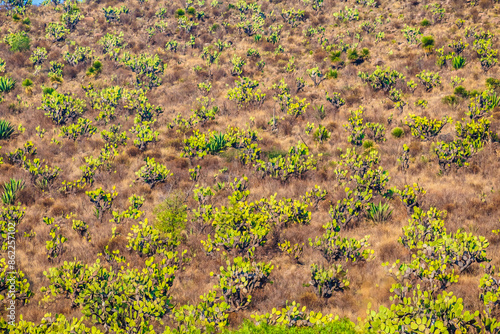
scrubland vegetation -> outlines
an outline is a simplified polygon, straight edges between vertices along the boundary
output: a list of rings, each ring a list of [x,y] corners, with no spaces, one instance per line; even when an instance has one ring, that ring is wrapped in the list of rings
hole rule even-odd
[[[0,209],[2,256],[0,263],[0,330],[10,333],[500,333],[500,145],[500,81],[498,59],[500,8],[499,0],[402,1],[386,0],[238,0],[89,0],[82,2],[48,0],[36,7],[28,0],[4,0],[0,13]],[[15,285],[16,322],[9,323],[10,286]],[[15,230],[15,257],[12,252],[13,234]]]

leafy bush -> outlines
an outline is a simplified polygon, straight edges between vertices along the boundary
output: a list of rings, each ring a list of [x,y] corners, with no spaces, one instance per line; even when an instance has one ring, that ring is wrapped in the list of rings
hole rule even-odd
[[[28,50],[30,47],[30,39],[25,31],[21,31],[14,33],[9,33],[6,37],[5,35],[4,41],[6,44],[10,46],[10,50],[13,52],[20,52]]]
[[[129,10],[126,6],[122,5],[121,7],[110,7],[112,6],[107,7],[103,7],[102,9],[104,13],[105,18],[108,23],[116,23],[120,22],[120,18],[122,13],[127,13],[130,11]]]
[[[387,92],[396,85],[397,81],[405,78],[403,74],[400,73],[395,70],[391,70],[390,67],[383,69],[381,67],[377,66],[375,71],[371,75],[363,72],[359,72],[358,75],[363,81],[369,83],[373,89],[378,90],[382,89]]]
[[[252,298],[252,294],[255,289],[262,288],[270,281],[269,276],[273,270],[274,266],[269,263],[261,262],[257,263],[247,258],[237,257],[232,261],[226,261],[227,267],[220,266],[220,272],[217,276],[219,283],[213,287],[221,290],[225,301],[231,306],[230,311],[236,311],[247,308],[250,303]],[[213,272],[210,276],[214,276]]]
[[[434,47],[435,43],[434,37],[432,36],[423,36],[421,40],[422,46],[426,52],[430,53]]]
[[[277,330],[287,328],[283,333],[302,333],[302,330],[295,330],[294,328],[315,328],[319,331],[310,333],[324,333],[323,329],[328,328],[328,324],[333,323],[338,320],[338,315],[336,318],[331,314],[324,315],[321,313],[316,313],[313,311],[306,313],[306,307],[300,307],[300,304],[294,301],[290,303],[286,300],[286,306],[280,310],[273,308],[272,312],[260,315],[256,314],[252,315],[252,318],[264,328],[272,330],[277,329]],[[304,333],[308,333],[306,330]]]
[[[141,168],[136,174],[138,178],[147,184],[152,188],[159,183],[165,182],[169,177],[173,175],[165,166],[161,164],[156,162],[154,158],[146,157],[145,162],[146,160],[146,165]]]
[[[56,42],[63,41],[70,32],[63,23],[59,22],[55,22],[57,23],[49,23],[46,29],[46,39],[50,39],[54,42]]]
[[[410,120],[405,119],[405,124],[409,127],[413,136],[422,139],[420,140],[428,141],[437,136],[445,125],[452,122],[451,118],[447,116],[443,116],[442,120],[433,119],[429,119],[425,117],[422,117],[412,114],[409,115]]]
[[[45,115],[51,118],[53,122],[59,125],[62,125],[74,120],[75,118],[80,116],[84,111],[85,106],[85,102],[74,96],[74,95],[58,93],[57,91],[51,91],[53,92],[48,92],[42,96],[42,106],[38,108],[45,111]]]
[[[61,126],[61,136],[71,139],[75,141],[81,138],[89,138],[97,132],[97,128],[92,125],[92,121],[84,118],[79,118],[76,124],[72,124],[67,126]]]
[[[324,324],[320,323],[314,323],[312,327],[306,326],[301,326],[304,321],[299,318],[292,321],[293,325],[291,328],[284,325],[270,325],[260,322],[257,326],[246,319],[240,328],[226,332],[222,332],[225,334],[315,334],[328,333],[351,334],[356,334],[355,324],[346,318],[338,320],[333,320]]]
[[[347,270],[342,269],[342,265],[338,264],[332,266],[327,268],[313,264],[311,266],[311,277],[312,281],[306,285],[312,285],[316,290],[316,294],[320,297],[324,298],[328,298],[332,296],[335,291],[343,291],[349,289],[349,281],[345,277],[347,274]]]
[[[440,79],[441,79],[439,73],[423,70],[423,71],[416,75],[416,77],[420,79],[421,84],[425,87],[426,91],[430,91],[435,87],[439,86],[441,83]]]
[[[118,194],[113,188],[113,192],[107,192],[102,189],[102,187],[100,187],[95,190],[91,191],[87,191],[85,192],[88,197],[90,202],[94,204],[95,212],[94,212],[97,219],[98,219],[102,222],[103,215],[110,210],[114,200]]]

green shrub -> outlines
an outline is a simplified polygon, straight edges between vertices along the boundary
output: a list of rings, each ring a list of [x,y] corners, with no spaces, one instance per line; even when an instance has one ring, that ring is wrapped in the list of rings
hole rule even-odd
[[[420,24],[421,26],[425,27],[430,25],[430,21],[426,19],[423,19]]]
[[[187,221],[187,207],[184,203],[184,194],[180,191],[176,191],[171,194],[161,203],[156,206],[153,211],[156,219],[155,222],[155,228],[162,232],[171,234],[175,240],[185,228],[185,224]]]
[[[496,89],[500,88],[500,80],[498,79],[493,78],[490,78],[486,79],[486,84],[489,88],[494,89]]]
[[[42,91],[43,95],[48,95],[52,94],[55,90],[54,88],[50,87],[43,87]]]
[[[179,9],[175,12],[175,16],[178,17],[182,17],[186,14],[184,10],[180,8],[181,9]]]
[[[318,324],[312,327],[306,326],[302,327],[294,326],[289,327],[284,325],[271,325],[264,323],[257,325],[248,320],[245,321],[239,329],[223,332],[225,334],[320,334],[327,333],[350,334],[356,334],[355,324],[346,318],[345,318],[325,324]]]
[[[400,138],[404,136],[404,130],[402,128],[398,127],[394,128],[391,132],[391,135],[396,138]]]
[[[442,98],[442,103],[446,104],[453,107],[454,106],[458,104],[458,98],[454,95],[447,95]]]
[[[87,70],[86,75],[90,77],[94,76],[98,76],[102,71],[102,63],[99,61],[94,61],[91,67]]]
[[[431,36],[423,36],[421,40],[422,46],[428,53],[430,53],[434,47],[435,43],[435,41],[433,37]]]
[[[467,98],[468,96],[468,91],[464,88],[466,87],[461,86],[457,86],[454,91],[454,94],[460,96],[464,98]]]
[[[10,50],[13,52],[19,52],[27,50],[30,48],[30,39],[25,31],[18,31],[20,32],[12,33],[8,34],[4,39],[4,42],[10,46]]]
[[[374,146],[374,142],[371,140],[365,140],[362,145],[364,149],[369,149],[373,147]]]
[[[288,152],[275,147],[273,147],[270,151],[266,152],[262,152],[265,156],[266,154],[269,159],[273,159],[279,157],[286,156],[287,153]]]
[[[338,77],[338,71],[335,69],[330,69],[326,74],[326,78],[329,79],[337,79]]]
[[[14,128],[9,121],[5,120],[0,120],[0,140],[5,139],[9,139],[12,134],[13,134],[14,130]]]

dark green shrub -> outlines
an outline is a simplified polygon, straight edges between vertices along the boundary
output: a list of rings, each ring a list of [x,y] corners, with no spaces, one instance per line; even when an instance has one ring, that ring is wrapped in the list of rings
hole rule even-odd
[[[425,50],[430,53],[434,47],[435,43],[433,36],[423,36],[421,40],[422,46],[424,49]]]
[[[43,95],[52,94],[55,90],[54,88],[50,87],[43,87],[42,90]]]
[[[269,159],[273,159],[282,156],[286,156],[287,152],[278,148],[274,147],[269,151],[267,152],[262,152],[264,156],[266,154]]]
[[[458,104],[458,98],[454,95],[449,95],[442,98],[442,103],[446,104],[453,107],[454,106],[457,104]]]
[[[4,42],[10,46],[10,50],[14,52],[19,52],[27,50],[30,48],[30,39],[25,31],[20,31],[20,32],[12,33],[6,36],[4,40]]]
[[[175,13],[175,16],[178,17],[183,17],[185,15],[185,11],[183,9],[179,8]]]
[[[374,146],[374,142],[371,140],[365,140],[362,145],[364,147],[362,148],[368,149],[372,148]]]
[[[500,80],[498,79],[493,78],[490,78],[486,79],[486,84],[489,88],[494,89],[496,89],[500,88]]]
[[[469,92],[464,88],[466,87],[461,86],[457,86],[454,91],[454,94],[464,98],[467,98],[469,94]]]
[[[99,61],[94,61],[91,67],[87,70],[86,75],[91,77],[99,75],[102,71],[102,63]]]
[[[420,25],[424,27],[428,26],[430,25],[430,21],[426,19],[424,19],[422,20]]]
[[[391,132],[391,135],[396,138],[400,138],[404,136],[404,130],[402,128],[398,127],[394,128]]]

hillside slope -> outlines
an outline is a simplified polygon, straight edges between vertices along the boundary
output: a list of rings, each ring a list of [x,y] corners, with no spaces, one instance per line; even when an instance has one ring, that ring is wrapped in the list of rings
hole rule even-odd
[[[498,268],[500,260],[500,189],[499,166],[500,86],[498,60],[500,4],[492,0],[443,2],[362,0],[241,1],[107,1],[63,2],[56,0],[36,7],[18,0],[3,3],[0,12],[0,160],[2,251],[0,286],[2,320],[9,321],[9,305],[14,305],[18,333],[37,324],[43,333],[69,331],[67,322],[77,321],[77,333],[95,330],[122,333],[200,332],[239,328],[245,319],[296,327],[329,322],[330,331],[389,332],[430,330],[499,333]],[[293,301],[308,309],[280,319],[272,310],[288,307]],[[4,322],[0,327],[7,332],[16,332]],[[9,292],[15,280],[15,301]]]

